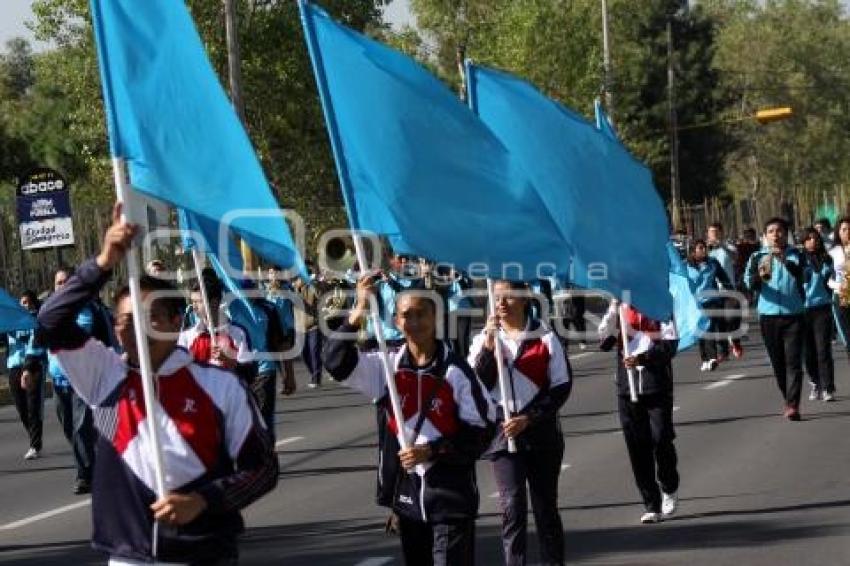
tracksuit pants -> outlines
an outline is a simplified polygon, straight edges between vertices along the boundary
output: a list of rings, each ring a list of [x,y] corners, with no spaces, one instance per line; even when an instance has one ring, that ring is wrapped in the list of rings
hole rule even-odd
[[[526,488],[527,483],[538,536],[541,556],[539,563],[547,566],[564,564],[564,538],[563,527],[557,504],[558,482],[564,447],[562,442],[560,446],[544,449],[521,450],[512,454],[505,451],[494,454],[492,458],[493,471],[499,492],[499,502],[502,514],[502,541],[506,566],[522,566],[528,562],[527,547],[528,498]]]
[[[777,385],[785,400],[786,405],[798,407],[800,402],[803,375],[802,362],[802,351],[804,335],[804,315],[777,315],[769,316],[761,315],[760,320],[760,326],[764,341],[775,376]]]
[[[835,392],[834,375],[834,365],[831,342],[832,332],[832,305],[824,305],[824,306],[807,309],[805,315],[804,359],[807,372],[811,381],[818,391],[831,393]]]
[[[74,391],[71,387],[54,386],[56,413],[64,435],[71,446],[77,470],[77,479],[91,482],[94,463],[96,434],[91,410],[86,404]]]
[[[9,387],[20,419],[29,436],[29,446],[40,452],[42,448],[43,426],[43,402],[44,376],[43,372],[35,372],[35,382],[29,390],[24,390],[21,385],[22,367],[9,368]]]
[[[398,515],[401,542],[405,566],[474,566],[475,528],[474,518],[454,522],[438,523],[427,523],[414,520]]]
[[[680,479],[677,469],[677,453],[674,445],[675,433],[672,420],[673,398],[671,394],[662,393],[639,396],[638,402],[633,404],[627,396],[618,396],[619,415],[630,460],[636,483],[647,512],[659,513],[661,509],[661,492],[670,494],[678,491]]]

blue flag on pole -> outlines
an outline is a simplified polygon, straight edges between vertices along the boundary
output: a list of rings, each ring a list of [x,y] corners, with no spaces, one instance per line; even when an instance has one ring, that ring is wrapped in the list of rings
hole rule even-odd
[[[468,63],[467,68],[468,90],[472,108],[510,152],[522,161],[533,185],[553,215],[569,249],[574,266],[570,273],[572,282],[581,287],[605,291],[626,300],[648,316],[657,320],[669,320],[673,306],[668,290],[668,260],[665,248],[669,230],[663,204],[656,191],[649,170],[630,155],[620,143],[571,110],[545,96],[530,84],[512,75]]]
[[[36,318],[20,305],[19,301],[10,296],[6,291],[0,288],[0,333],[17,331],[18,330],[29,330],[35,328],[36,324]]]
[[[300,5],[306,40],[316,76],[351,228],[387,235],[395,251],[422,256],[482,275],[520,279],[536,279],[538,270],[565,273],[569,265],[563,239],[523,167],[485,125],[440,81],[410,58],[333,21],[324,11],[301,0]]]
[[[185,3],[177,0],[90,0],[112,156],[127,160],[132,187],[142,193],[187,210],[216,223],[225,222],[259,254],[283,267],[303,268],[287,225],[282,216],[256,216],[280,211],[245,131],[212,69]]]
[[[694,292],[687,274],[687,266],[672,243],[668,242],[667,249],[670,263],[669,280],[669,289],[674,303],[674,319],[679,337],[678,350],[683,351],[693,346],[699,339],[704,332],[708,330],[710,320],[703,313],[695,297]]]

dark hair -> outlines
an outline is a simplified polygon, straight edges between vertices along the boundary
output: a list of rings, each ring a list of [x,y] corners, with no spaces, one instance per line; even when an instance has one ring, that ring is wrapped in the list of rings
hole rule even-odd
[[[54,272],[54,276],[58,273],[63,272],[70,276],[71,275],[75,272],[74,268],[64,264],[61,264]]]
[[[814,239],[816,243],[815,251],[814,252],[818,257],[822,257],[827,254],[822,238],[819,232],[812,226],[803,229],[803,234],[802,241],[803,243],[810,238]]]
[[[714,228],[723,231],[724,229],[722,223],[718,221],[717,221],[710,223],[707,228]]]
[[[35,291],[31,290],[32,289],[27,289],[21,294],[21,298],[27,298],[35,311],[37,311],[41,308],[41,304]]]
[[[695,254],[696,246],[700,245],[707,249],[707,242],[703,239],[699,238],[694,240],[690,244],[690,252],[688,258],[689,263],[694,264],[696,263]]]
[[[208,300],[221,302],[223,294],[222,284],[213,271],[208,272],[206,269],[202,272],[202,278]],[[199,280],[195,280],[190,287],[190,292],[201,292],[201,283]]]
[[[830,223],[829,219],[825,217],[821,217],[814,222],[815,225],[820,224],[822,224],[826,230],[828,230],[832,229],[831,223]]]
[[[789,230],[789,224],[787,220],[781,217],[772,217],[765,222],[763,226],[763,230],[766,234],[767,229],[770,225],[779,224],[787,233]]]
[[[839,233],[840,232],[840,228],[842,224],[846,223],[850,224],[850,217],[846,216],[843,216],[836,221],[834,229],[833,238],[833,243],[836,245],[841,245],[841,241]]]
[[[166,280],[147,275],[140,276],[140,289],[144,292],[156,292],[167,293],[167,296],[160,297],[154,300],[164,306],[166,312],[169,317],[181,317],[184,313],[186,304],[183,295],[179,293],[176,287]],[[129,285],[125,284],[114,294],[114,300],[116,304],[124,298],[129,296],[130,292]]]

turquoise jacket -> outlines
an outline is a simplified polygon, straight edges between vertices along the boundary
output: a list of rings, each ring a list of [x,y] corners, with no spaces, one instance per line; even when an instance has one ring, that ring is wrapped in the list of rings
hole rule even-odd
[[[20,368],[29,369],[39,369],[44,355],[44,349],[35,345],[35,332],[32,330],[21,330],[8,333],[7,338],[8,348],[6,365],[8,369]],[[40,364],[36,368],[34,364]]]
[[[819,259],[814,254],[804,253],[805,263],[804,267],[805,281],[805,308],[809,309],[833,304],[833,292],[828,285],[828,281],[834,277],[834,271],[832,258],[828,255],[823,259]]]
[[[799,315],[804,312],[804,261],[800,254],[795,248],[789,246],[785,249],[783,261],[774,256],[770,258],[771,266],[771,278],[767,281],[763,281],[759,274],[759,266],[763,259],[770,255],[769,251],[765,249],[753,253],[748,262],[744,277],[744,283],[749,290],[759,292],[757,311],[760,316],[780,316]]]

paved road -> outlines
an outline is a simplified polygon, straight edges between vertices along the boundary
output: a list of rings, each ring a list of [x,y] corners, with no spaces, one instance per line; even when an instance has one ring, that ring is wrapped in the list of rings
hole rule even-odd
[[[803,402],[803,422],[790,424],[778,416],[781,406],[760,341],[750,339],[744,360],[729,362],[713,373],[699,373],[697,355],[691,351],[675,359],[677,444],[682,478],[680,515],[659,525],[638,525],[642,509],[631,476],[615,410],[612,382],[613,361],[610,354],[577,351],[573,359],[577,385],[561,416],[567,445],[560,486],[560,503],[570,564],[642,565],[850,565],[850,400],[833,403]],[[366,399],[333,383],[318,390],[305,390],[279,403],[277,428],[281,474],[278,489],[246,511],[248,529],[242,546],[243,564],[332,565],[376,566],[400,563],[397,539],[382,534],[385,512],[373,505],[375,452],[374,409]],[[24,463],[25,436],[11,407],[0,408],[0,563],[34,565],[103,563],[103,558],[87,548],[90,526],[88,498],[70,494],[73,472],[69,450],[59,432],[50,403],[44,459]],[[481,518],[478,523],[477,550],[481,565],[500,564],[498,520],[492,475],[485,462],[480,464]],[[850,394],[850,373],[845,356],[836,351],[838,391]]]

